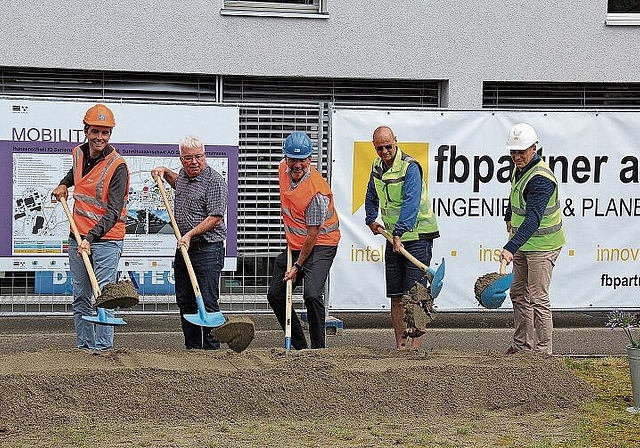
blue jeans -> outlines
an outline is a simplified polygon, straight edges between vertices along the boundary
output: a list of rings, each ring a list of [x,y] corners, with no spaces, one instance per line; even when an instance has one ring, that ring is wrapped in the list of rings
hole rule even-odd
[[[198,314],[195,294],[185,262],[180,250],[176,250],[174,267],[176,302],[181,314],[181,322],[186,349],[220,349],[220,343],[210,333],[212,327],[203,327],[190,323],[184,318],[185,314]],[[195,245],[190,246],[188,253],[202,296],[203,301],[207,312],[216,312],[220,310],[218,302],[219,298],[219,285],[221,271],[224,265],[224,247],[222,242]]]
[[[385,250],[385,266],[387,297],[396,297],[405,294],[413,287],[416,282],[421,282],[426,288],[427,282],[424,272],[417,267],[402,254],[393,252],[393,247],[388,241]],[[403,242],[404,248],[417,259],[429,267],[432,257],[433,239],[420,239],[413,241]]]
[[[82,316],[93,316],[93,290],[86,267],[82,258],[77,251],[78,245],[74,238],[70,238],[68,251],[74,298],[72,307],[77,339],[77,347],[102,350],[113,348],[114,332],[113,326],[107,325],[97,325],[83,319]],[[118,265],[123,246],[123,241],[109,240],[101,240],[91,244],[91,252],[90,259],[100,290],[107,284],[117,281]],[[105,310],[107,317],[114,317],[114,310]]]

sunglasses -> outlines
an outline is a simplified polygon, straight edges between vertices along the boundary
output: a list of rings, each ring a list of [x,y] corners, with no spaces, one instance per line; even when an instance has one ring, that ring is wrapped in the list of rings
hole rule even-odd
[[[376,146],[375,149],[377,152],[381,152],[384,150],[386,150],[391,151],[393,148],[393,144],[390,144],[386,145]]]

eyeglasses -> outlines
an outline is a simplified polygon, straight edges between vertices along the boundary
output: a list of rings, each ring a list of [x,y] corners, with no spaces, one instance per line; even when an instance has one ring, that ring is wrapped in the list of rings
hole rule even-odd
[[[384,150],[386,150],[391,151],[393,148],[393,144],[390,144],[386,145],[376,146],[375,148],[377,152],[381,152]]]
[[[182,161],[189,162],[194,161],[192,160],[200,161],[204,159],[205,155],[203,154],[198,154],[194,155],[190,155],[182,156],[180,157]]]

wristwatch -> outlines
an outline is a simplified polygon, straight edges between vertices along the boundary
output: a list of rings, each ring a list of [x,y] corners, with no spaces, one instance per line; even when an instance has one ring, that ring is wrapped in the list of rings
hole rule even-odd
[[[301,267],[300,263],[299,265],[297,261],[292,265],[297,268],[298,271],[300,271],[302,267]]]

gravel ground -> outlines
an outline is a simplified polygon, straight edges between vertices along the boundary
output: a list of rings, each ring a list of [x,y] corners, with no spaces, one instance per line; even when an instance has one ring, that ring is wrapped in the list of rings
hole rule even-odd
[[[227,349],[212,352],[183,350],[176,316],[129,316],[125,316],[130,325],[116,329],[116,349],[102,353],[73,349],[74,334],[68,317],[14,318],[0,317],[0,447],[34,446],[159,446],[166,447],[217,446],[495,446],[510,440],[518,446],[532,440],[543,443],[567,440],[576,428],[578,406],[595,395],[593,389],[570,372],[560,358],[525,353],[509,356],[503,354],[511,335],[510,328],[430,328],[421,350],[396,351],[391,328],[346,328],[337,335],[328,337],[328,349],[286,352],[282,347],[282,333],[269,317],[255,316],[257,336],[248,349],[239,354]],[[571,350],[579,337],[582,348],[597,340],[599,351],[604,337],[616,337],[610,346],[621,345],[617,333],[598,328],[558,329],[556,348]]]

